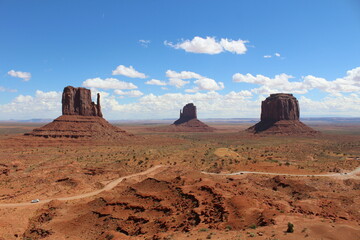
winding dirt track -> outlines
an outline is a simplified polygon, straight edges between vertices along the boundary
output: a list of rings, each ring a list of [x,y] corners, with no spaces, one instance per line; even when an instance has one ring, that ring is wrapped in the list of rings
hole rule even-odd
[[[221,175],[230,176],[248,174],[270,175],[281,176],[290,176],[309,177],[322,177],[351,178],[360,178],[360,176],[357,176],[357,174],[360,174],[360,167],[359,167],[354,170],[350,172],[346,173],[339,173],[319,174],[295,174],[279,173],[263,172],[247,171],[243,171],[232,173],[216,173],[202,172],[203,174],[216,175]]]
[[[112,189],[119,184],[119,183],[128,178],[132,178],[137,176],[146,175],[154,172],[158,169],[160,168],[164,168],[166,166],[158,165],[157,165],[142,172],[125,176],[119,178],[112,181],[103,187],[102,189],[82,194],[74,196],[66,197],[55,198],[42,200],[40,202],[36,203],[27,202],[19,203],[8,203],[0,204],[0,208],[8,208],[17,207],[32,206],[36,205],[36,206],[47,203],[53,200],[66,201],[71,200],[75,200],[89,197],[94,196],[104,191],[107,191]]]
[[[125,179],[148,174],[155,172],[158,168],[166,168],[162,165],[158,165],[139,173],[138,173],[118,178],[109,183],[102,189],[91,192],[69,197],[64,197],[42,200],[38,203],[22,202],[24,203],[6,203],[0,204],[0,208],[8,208],[30,206],[36,206],[47,203],[53,200],[66,201],[72,200],[76,200],[89,197],[94,196],[104,191],[107,191],[112,189]],[[349,178],[360,178],[357,174],[360,174],[360,166],[354,170],[348,173],[319,174],[291,174],[281,173],[259,172],[243,171],[232,173],[218,173],[202,172],[200,173],[211,175],[215,175],[230,176],[246,174],[272,175],[292,176],[307,177],[316,177]]]

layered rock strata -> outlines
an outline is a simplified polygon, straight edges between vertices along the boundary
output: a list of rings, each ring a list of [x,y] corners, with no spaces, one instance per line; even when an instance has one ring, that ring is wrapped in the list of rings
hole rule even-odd
[[[97,103],[91,102],[91,90],[84,88],[75,88],[71,86],[64,87],[64,90],[62,96],[62,113],[63,115],[57,118],[52,122],[40,128],[35,129],[31,132],[24,135],[49,138],[57,138],[61,137],[70,138],[121,138],[132,135],[119,128],[112,125],[104,119],[101,111],[100,94],[97,94]]]
[[[247,129],[248,132],[255,133],[269,134],[282,135],[295,135],[299,134],[312,135],[319,133],[303,123],[299,120],[300,114],[299,104],[296,98],[292,94],[278,93],[276,94],[272,94],[262,102],[261,111],[261,121],[253,126]]]

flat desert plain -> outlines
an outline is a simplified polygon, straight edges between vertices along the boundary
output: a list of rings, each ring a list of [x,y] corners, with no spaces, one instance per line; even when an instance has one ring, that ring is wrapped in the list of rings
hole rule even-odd
[[[243,131],[252,124],[246,123],[207,123],[218,130],[208,133],[155,132],[151,130],[157,124],[122,124],[118,126],[135,136],[119,140],[48,138],[22,136],[42,124],[20,123],[1,123],[0,130],[0,239],[58,239],[234,239],[238,240],[249,239],[275,240],[292,239],[360,239],[360,123],[333,124],[320,122],[309,122],[309,126],[322,133],[317,136],[269,136],[253,135]],[[38,204],[30,202],[39,198]]]

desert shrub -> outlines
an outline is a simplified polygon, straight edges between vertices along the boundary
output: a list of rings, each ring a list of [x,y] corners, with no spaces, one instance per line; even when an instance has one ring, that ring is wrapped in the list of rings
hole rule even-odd
[[[202,228],[198,230],[200,231],[198,232],[206,232],[210,230],[207,228]]]
[[[288,227],[286,232],[291,233],[295,232],[294,231],[294,225],[290,222],[288,222]]]
[[[251,229],[256,229],[257,227],[257,225],[255,224],[253,224],[249,226]]]

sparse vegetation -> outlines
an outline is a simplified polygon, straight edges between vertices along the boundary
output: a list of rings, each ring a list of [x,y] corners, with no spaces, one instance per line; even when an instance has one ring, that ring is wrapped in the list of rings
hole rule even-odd
[[[286,232],[289,233],[293,233],[294,231],[294,225],[290,222],[288,222],[287,228]]]

